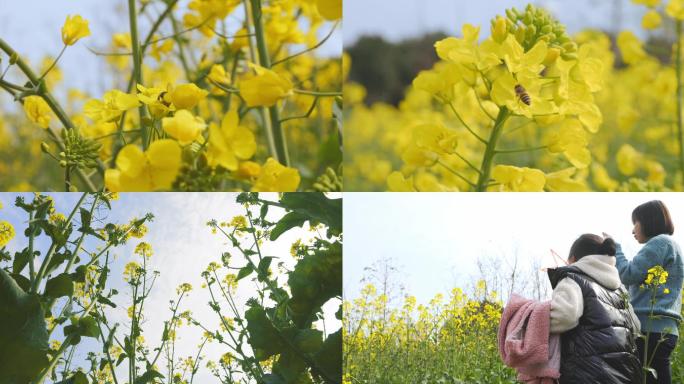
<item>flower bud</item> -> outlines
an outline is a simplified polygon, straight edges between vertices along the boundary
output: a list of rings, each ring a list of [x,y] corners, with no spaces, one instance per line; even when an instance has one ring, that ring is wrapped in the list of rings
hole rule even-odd
[[[502,43],[507,37],[508,29],[507,23],[505,18],[499,16],[493,24],[491,31],[492,38],[498,43]]]
[[[41,142],[41,149],[43,153],[49,154],[50,152],[50,148],[49,144],[45,142]]]

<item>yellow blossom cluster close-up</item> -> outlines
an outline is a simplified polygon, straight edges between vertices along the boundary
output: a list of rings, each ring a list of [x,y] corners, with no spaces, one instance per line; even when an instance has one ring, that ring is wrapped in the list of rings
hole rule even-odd
[[[213,191],[242,190],[275,191],[326,190],[335,184],[320,183],[332,172],[341,179],[341,129],[337,116],[342,107],[342,74],[341,48],[336,51],[334,38],[340,34],[342,0],[225,1],[195,0],[184,2],[173,0],[133,1],[117,11],[122,22],[108,37],[101,34],[102,27],[88,15],[68,13],[61,28],[61,46],[37,68],[24,56],[28,47],[15,46],[16,36],[6,35],[0,39],[0,106],[2,134],[9,138],[6,158],[33,159],[0,166],[0,186],[5,190],[39,190],[180,191]],[[99,74],[106,85],[83,89],[65,81],[64,59],[79,49],[88,49],[90,60],[105,69]],[[111,44],[102,46],[103,37]]]
[[[684,189],[684,125],[682,121],[681,32],[682,14],[680,1],[658,2],[634,1],[623,6],[637,12],[645,5],[641,28],[648,33],[648,42],[628,27],[615,33],[586,28],[570,34],[563,23],[545,9],[530,5],[523,9],[511,8],[492,18],[490,25],[464,24],[455,37],[447,37],[433,43],[437,61],[432,68],[418,72],[399,103],[366,102],[367,88],[349,79],[345,85],[345,125],[349,133],[345,146],[346,190],[437,191],[677,191]],[[363,65],[349,56],[345,56],[345,66]]]

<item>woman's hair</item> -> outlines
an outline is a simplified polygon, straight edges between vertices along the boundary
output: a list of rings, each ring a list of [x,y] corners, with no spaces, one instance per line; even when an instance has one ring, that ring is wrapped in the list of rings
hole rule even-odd
[[[569,256],[574,256],[576,261],[580,260],[583,257],[589,255],[604,255],[615,256],[616,252],[616,242],[611,238],[606,238],[593,234],[583,234],[576,240],[571,247]]]
[[[667,208],[661,200],[653,200],[640,205],[635,208],[632,213],[632,221],[634,224],[637,220],[640,224],[643,235],[650,239],[651,238],[660,234],[667,234],[672,235],[674,232],[674,226],[671,220],[669,212]]]

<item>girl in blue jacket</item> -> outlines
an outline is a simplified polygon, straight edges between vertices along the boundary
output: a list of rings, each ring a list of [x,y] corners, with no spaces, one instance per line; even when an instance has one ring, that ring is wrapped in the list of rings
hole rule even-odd
[[[682,287],[684,276],[684,267],[681,249],[671,236],[675,230],[667,207],[658,199],[638,206],[632,211],[633,233],[635,239],[644,247],[630,260],[626,259],[618,243],[616,253],[616,266],[623,284],[628,287],[633,308],[641,323],[641,330],[643,334],[649,333],[648,346],[645,346],[645,339],[639,338],[637,342],[639,356],[644,366],[645,349],[647,348],[650,365],[657,374],[657,380],[650,374],[646,384],[671,384],[670,355],[677,345],[679,325],[681,321]],[[668,274],[666,283],[660,286],[657,291],[653,309],[651,302],[652,289],[644,284],[650,269],[661,265]]]

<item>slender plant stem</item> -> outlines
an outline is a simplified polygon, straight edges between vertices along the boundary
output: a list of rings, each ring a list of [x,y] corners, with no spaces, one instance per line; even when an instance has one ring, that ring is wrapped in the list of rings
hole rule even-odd
[[[37,293],[40,283],[40,282],[45,274],[53,252],[54,252],[56,247],[54,241],[47,252],[30,290],[31,293]],[[78,201],[70,213],[65,222],[65,225],[69,225],[74,216],[76,212],[79,208],[87,195],[87,193],[83,193]]]
[[[317,96],[322,97],[334,97],[341,96],[344,94],[341,92],[325,92],[311,91],[299,89],[293,89],[293,92],[298,94],[309,95]]]
[[[476,187],[476,185],[474,184],[464,176],[446,164],[438,160],[438,162],[437,163],[443,167],[448,171],[462,180],[472,187]]]
[[[142,53],[138,36],[137,16],[135,0],[128,0],[130,30],[132,46],[133,60],[133,73],[136,84],[142,84]],[[139,112],[141,131],[143,149],[146,149],[149,144],[149,133],[147,125],[143,120],[143,118],[147,117],[147,110],[145,106],[141,104],[139,107]]]
[[[496,144],[503,130],[503,127],[510,114],[506,107],[501,107],[497,117],[489,139],[486,146],[485,152],[480,170],[480,173],[478,181],[476,185],[476,191],[481,192],[485,191],[490,178],[491,170],[493,163],[493,159],[496,154]]]
[[[259,59],[259,63],[263,68],[271,69],[271,60],[268,52],[262,16],[263,17],[261,0],[250,0],[253,23],[255,29],[255,33]],[[277,104],[269,108],[270,126],[276,152],[273,154],[280,163],[286,166],[290,165],[286,139],[280,123],[280,117]]]
[[[34,260],[33,247],[35,232],[33,229],[34,224],[33,223],[34,214],[31,210],[29,217],[29,228],[31,228],[29,235],[29,239],[28,254],[29,260],[30,280],[33,284],[35,277],[35,271]]]
[[[39,81],[34,72],[12,47],[0,37],[0,50],[4,51],[10,57],[14,56],[18,58],[16,64],[20,69],[37,89],[37,93],[44,99],[50,108],[55,114],[66,129],[73,129],[75,126],[61,106],[46,88],[43,81]],[[89,178],[82,169],[77,168],[77,173],[79,177],[87,187],[92,191],[96,190]],[[64,144],[57,134],[53,134],[53,138],[63,152],[66,148]],[[104,165],[98,161],[98,171],[104,175]]]
[[[496,154],[517,153],[526,152],[530,152],[545,149],[549,147],[545,145],[541,146],[531,147],[524,148],[506,149],[499,150],[495,150]]]
[[[292,59],[298,56],[314,50],[324,44],[332,35],[339,23],[339,21],[336,21],[333,26],[327,35],[319,42],[315,45],[309,48],[291,55],[283,59],[272,62],[272,67]]]
[[[41,81],[54,67],[60,59],[67,47],[67,45],[65,44],[57,57],[48,68],[40,77],[37,81]]]
[[[488,145],[488,142],[484,139],[475,133],[469,126],[462,118],[456,109],[453,104],[453,102],[448,103],[451,109],[461,123],[476,139],[486,145]]]

